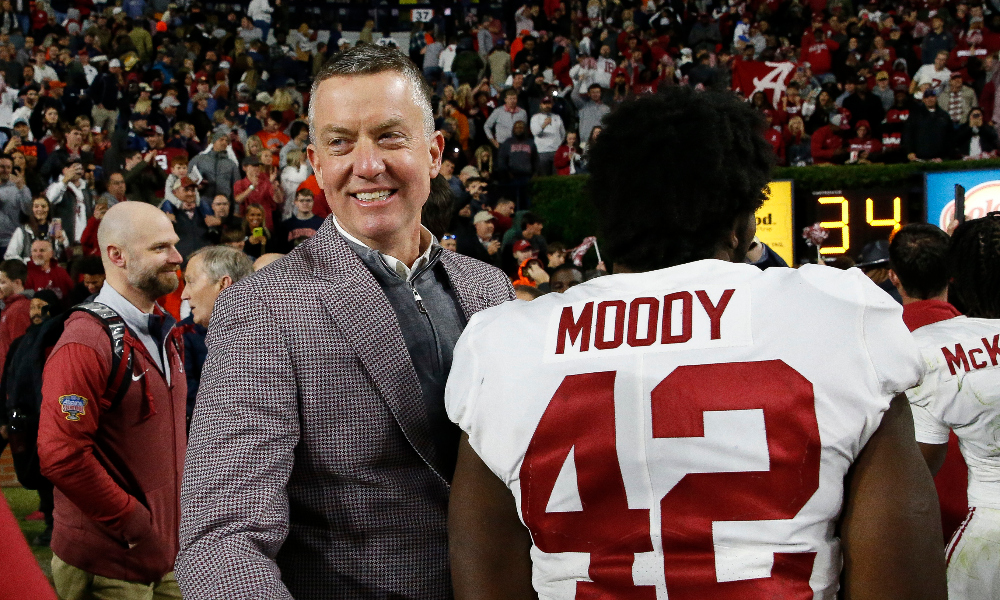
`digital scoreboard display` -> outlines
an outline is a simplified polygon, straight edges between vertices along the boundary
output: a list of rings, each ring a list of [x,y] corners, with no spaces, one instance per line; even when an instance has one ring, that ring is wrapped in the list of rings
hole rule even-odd
[[[856,259],[866,244],[879,240],[887,240],[905,224],[915,221],[923,221],[923,203],[906,188],[892,189],[875,189],[815,191],[796,195],[796,220],[799,256],[815,256],[815,250],[807,247],[801,237],[802,229],[817,222],[830,233],[819,252],[825,257],[848,256]]]
[[[886,240],[905,223],[903,216],[903,201],[901,195],[892,193],[856,192],[839,192],[833,193],[820,192],[813,194],[817,205],[818,222],[831,233],[819,252],[824,255],[856,254],[869,242],[883,239]]]

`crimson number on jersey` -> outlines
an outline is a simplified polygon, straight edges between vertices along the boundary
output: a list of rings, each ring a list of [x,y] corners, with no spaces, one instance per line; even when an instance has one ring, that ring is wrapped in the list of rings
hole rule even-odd
[[[814,597],[809,582],[816,553],[775,553],[770,578],[717,582],[712,522],[792,519],[818,489],[821,447],[812,386],[803,376],[780,360],[757,362],[680,366],[657,385],[650,394],[653,438],[704,437],[704,412],[763,409],[770,471],[686,474],[660,501],[665,583],[671,600],[764,598],[803,599]],[[521,468],[522,516],[537,547],[546,553],[581,552],[590,553],[589,582],[577,582],[576,600],[608,598],[655,600],[655,587],[634,585],[632,574],[633,554],[653,551],[648,510],[629,508],[615,444],[614,391],[615,371],[567,375],[551,399],[531,440]],[[559,473],[571,449],[574,453],[582,511],[545,512]]]

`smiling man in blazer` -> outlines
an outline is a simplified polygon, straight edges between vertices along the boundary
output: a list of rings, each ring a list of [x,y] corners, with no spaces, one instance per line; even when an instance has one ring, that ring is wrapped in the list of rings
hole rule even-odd
[[[220,298],[207,335],[209,350],[192,425],[182,493],[181,549],[175,570],[185,596],[205,600],[217,598],[409,598],[450,599],[446,526],[448,490],[456,459],[458,431],[444,412],[443,394],[455,342],[472,314],[513,298],[513,290],[500,270],[442,249],[420,222],[420,213],[441,163],[443,136],[434,130],[428,91],[419,70],[395,49],[365,45],[336,56],[316,78],[311,95],[309,157],[333,212],[316,235],[284,258],[226,290]]]

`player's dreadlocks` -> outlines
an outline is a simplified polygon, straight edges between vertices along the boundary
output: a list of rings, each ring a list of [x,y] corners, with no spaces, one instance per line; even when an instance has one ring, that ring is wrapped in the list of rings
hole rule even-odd
[[[953,233],[949,255],[949,263],[952,280],[948,299],[961,311],[970,317],[1000,319],[1000,212],[993,212],[982,218],[964,222]]]
[[[604,128],[590,150],[590,194],[600,216],[606,245],[614,261],[639,271],[658,269],[710,257],[727,231],[732,231],[736,219],[742,215],[750,216],[762,203],[773,160],[773,151],[762,135],[764,125],[760,115],[730,93],[697,92],[685,87],[670,88],[660,95],[644,97],[627,102],[604,118]]]

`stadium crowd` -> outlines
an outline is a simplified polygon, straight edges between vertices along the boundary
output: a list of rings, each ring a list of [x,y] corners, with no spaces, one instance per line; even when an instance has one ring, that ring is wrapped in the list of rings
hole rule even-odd
[[[855,6],[850,2],[592,2],[548,2],[475,13],[460,9],[413,26],[407,51],[434,90],[435,125],[445,134],[443,175],[454,197],[454,215],[436,215],[434,233],[462,252],[502,267],[515,280],[537,285],[545,275],[520,273],[514,246],[524,238],[549,269],[560,265],[560,246],[546,262],[546,243],[529,210],[532,176],[587,173],[588,149],[601,130],[601,118],[627,99],[679,86],[732,88],[766,116],[778,164],[876,163],[993,156],[1000,145],[993,119],[1000,68],[1000,11],[988,3],[876,2]],[[91,3],[10,5],[0,28],[0,146],[0,242],[6,257],[28,263],[33,289],[52,287],[64,298],[96,252],[96,228],[104,211],[124,199],[159,205],[176,224],[184,257],[206,244],[230,244],[254,257],[286,251],[310,236],[330,211],[307,158],[309,131],[306,112],[312,77],[332,54],[351,45],[335,23],[322,42],[307,15],[258,1],[244,11],[214,11],[198,5],[134,2],[120,8]],[[31,258],[37,240],[59,262],[72,264],[70,273],[42,271]],[[367,22],[357,43],[397,45],[389,30],[377,34]],[[742,77],[749,64],[767,77]]]
[[[166,323],[176,318],[178,328],[142,326],[142,365],[165,372],[166,386],[145,396],[174,394],[170,377],[185,378],[188,427],[199,390],[209,315],[221,291],[283,254],[319,234],[332,211],[310,157],[313,81],[328,60],[358,45],[398,46],[398,38],[368,22],[354,43],[333,23],[328,38],[319,36],[315,21],[291,12],[281,0],[254,0],[243,10],[220,10],[194,2],[128,0],[121,6],[89,2],[0,1],[0,244],[0,287],[5,305],[0,320],[0,364],[10,364],[23,332],[86,300],[117,302],[124,321],[133,328],[120,288],[140,287],[121,269],[108,273],[107,239],[125,248],[138,243],[128,233],[147,226],[162,240],[176,234],[177,261],[162,259],[180,283],[142,301]],[[607,117],[629,100],[679,91],[730,90],[763,117],[765,139],[779,165],[882,163],[992,157],[999,152],[1000,2],[876,1],[855,6],[851,0],[544,1],[490,11],[457,4],[412,27],[408,47],[399,48],[420,70],[432,93],[433,126],[444,138],[440,174],[433,179],[421,220],[444,248],[500,268],[522,300],[562,291],[609,271],[603,262],[587,272],[572,263],[572,248],[544,236],[545,221],[530,210],[533,177],[586,174]],[[895,247],[897,266],[918,262],[912,281],[941,276],[911,254],[932,246],[936,268],[947,262],[947,234],[919,229],[910,255]],[[918,294],[889,275],[889,243],[864,267],[882,270],[877,280],[903,302],[946,302],[939,280]],[[741,259],[764,267],[784,264],[769,248],[750,239]],[[53,524],[53,487],[41,484],[41,514],[49,527],[36,543],[48,544]],[[67,402],[61,405],[70,422],[85,410]],[[130,550],[132,522],[120,523]],[[502,302],[508,280],[491,292]],[[746,85],[770,77],[767,90]],[[411,290],[425,316],[423,300],[414,285]],[[64,582],[72,566],[59,560]]]

